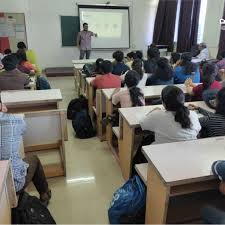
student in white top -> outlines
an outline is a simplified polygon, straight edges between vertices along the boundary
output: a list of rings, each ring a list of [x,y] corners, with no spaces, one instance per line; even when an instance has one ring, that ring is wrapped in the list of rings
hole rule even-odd
[[[209,51],[207,47],[206,43],[201,43],[199,46],[200,53],[201,54],[197,55],[197,59],[198,58],[202,60],[206,60],[210,58],[209,53]]]
[[[163,89],[162,94],[162,99],[163,105],[166,110],[161,110],[158,108],[154,110],[145,116],[140,122],[142,130],[146,130],[151,131],[155,133],[155,140],[154,144],[158,144],[175,142],[191,140],[197,139],[198,134],[201,129],[197,113],[191,111],[186,107],[184,105],[185,100],[185,96],[182,90],[175,86],[168,86]]]
[[[132,70],[136,71],[139,75],[140,76],[140,80],[137,86],[138,88],[142,88],[146,86],[147,79],[151,76],[150,75],[146,73],[144,73],[143,62],[143,61],[139,59],[135,59],[132,64]],[[123,82],[125,80],[125,76],[127,75],[129,71],[127,71],[123,76],[122,74],[121,78]]]

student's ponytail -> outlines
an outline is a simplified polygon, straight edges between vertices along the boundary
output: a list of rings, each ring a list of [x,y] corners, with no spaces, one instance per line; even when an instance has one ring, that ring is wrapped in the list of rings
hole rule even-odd
[[[132,102],[132,106],[134,107],[139,106],[143,106],[144,103],[143,103],[142,99],[144,99],[144,94],[142,93],[141,89],[137,87],[138,84],[140,80],[140,76],[136,71],[132,70],[126,74],[124,82],[125,84],[128,88],[130,95],[130,97]]]
[[[186,129],[191,128],[191,121],[189,117],[190,113],[189,109],[184,105],[185,97],[185,96],[182,90],[179,88],[175,86],[168,86],[164,88],[162,92],[162,98],[163,104],[164,104],[167,111],[170,111],[175,113],[175,121],[181,124],[182,128]]]
[[[143,106],[143,101],[140,99],[144,99],[144,95],[138,87],[134,86],[134,87],[129,88],[130,95],[132,103],[132,107]]]
[[[182,128],[187,129],[191,127],[191,122],[189,117],[190,113],[189,109],[182,104],[178,104],[177,111],[175,113],[175,121],[180,123],[182,127]]]

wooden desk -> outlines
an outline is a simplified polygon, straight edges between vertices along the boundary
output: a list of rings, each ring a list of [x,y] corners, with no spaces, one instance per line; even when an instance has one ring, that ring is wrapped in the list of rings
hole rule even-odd
[[[48,178],[66,175],[66,169],[65,146],[65,136],[67,136],[67,127],[66,110],[50,110],[52,111],[32,112],[25,113],[26,130],[23,136],[23,142],[22,149],[23,147],[22,156],[24,151],[25,155],[28,154],[33,154],[38,155],[43,165],[46,176]]]
[[[11,208],[15,208],[17,205],[17,198],[15,189],[14,184],[13,176],[12,174],[10,161],[0,161],[0,172],[1,170],[0,177],[0,224],[11,224]]]
[[[86,83],[86,96],[88,100],[88,104],[89,114],[92,121],[93,123],[94,113],[93,109],[94,103],[94,88],[91,84],[91,83],[95,78],[93,77],[89,77],[85,79]]]
[[[163,105],[155,105],[153,106],[138,107],[128,108],[123,108],[119,109],[120,119],[120,128],[118,143],[119,141],[119,158],[120,166],[122,171],[123,177],[127,180],[130,178],[131,174],[131,170],[133,158],[133,155],[135,151],[134,146],[135,148],[135,134],[136,129],[140,128],[140,119],[142,118],[148,113],[152,110],[157,107],[159,107],[163,109]],[[214,111],[208,107],[204,102],[193,102],[193,104],[197,105],[209,111]],[[186,103],[189,104],[191,103]]]
[[[162,90],[168,85],[159,85],[157,86],[148,86],[142,89],[144,93],[144,95],[146,99],[150,99],[159,98],[161,95]],[[103,89],[102,91],[105,99],[106,111],[106,116],[111,115],[112,115],[113,111],[113,105],[111,99],[113,93],[115,89]],[[106,139],[111,149],[112,131],[112,127],[111,125],[107,125],[106,132]],[[182,89],[184,93],[187,93],[186,88],[184,84],[180,84],[178,85],[174,85]],[[127,88],[125,88],[120,89],[123,90]]]
[[[216,138],[203,139],[191,141],[156,145],[152,145],[143,147],[143,150],[149,163],[148,172],[146,214],[146,224],[164,224],[167,222],[168,214],[168,206],[172,197],[191,193],[204,191],[218,188],[218,180],[212,175],[211,168],[213,162],[224,158],[225,152],[224,145],[225,147],[225,137],[220,137]]]
[[[54,109],[58,109],[58,103],[63,100],[62,99],[61,91],[58,89],[52,89],[48,90],[32,90],[10,91],[5,91],[1,92],[1,99],[3,103],[7,106],[9,112],[12,113],[17,113],[35,111],[41,111]]]

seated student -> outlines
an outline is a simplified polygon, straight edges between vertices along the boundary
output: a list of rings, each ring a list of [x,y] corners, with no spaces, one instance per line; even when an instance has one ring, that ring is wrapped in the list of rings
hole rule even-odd
[[[142,60],[143,62],[143,52],[141,51],[136,51],[136,58]]]
[[[48,189],[48,184],[40,161],[37,156],[28,156],[23,160],[20,155],[20,151],[22,136],[26,130],[26,126],[25,122],[22,117],[10,114],[7,114],[7,108],[0,101],[0,128],[1,132],[0,135],[1,145],[1,149],[0,160],[9,160],[11,161],[14,180],[15,188],[17,193],[21,193],[29,184],[31,182],[33,182],[36,188],[40,195],[40,199],[43,203],[47,205],[51,197],[51,192],[49,188]]]
[[[222,88],[223,87],[225,87],[225,69],[221,69],[220,71],[219,69],[219,78],[221,81]]]
[[[23,50],[26,52],[27,60],[28,61],[32,64],[34,64],[35,65],[37,70],[37,74],[40,75],[41,73],[41,69],[38,67],[36,54],[34,50],[30,49],[27,49],[27,47],[25,43],[23,42],[19,42],[17,45],[18,51]]]
[[[148,86],[155,85],[165,85],[172,84],[174,83],[173,78],[173,71],[169,63],[168,59],[164,58],[160,58],[157,62],[157,66],[156,70],[153,74],[148,80],[147,82]]]
[[[188,78],[192,78],[193,82],[196,83],[200,83],[200,73],[199,69],[195,64],[191,62],[192,58],[191,54],[189,53],[184,53],[183,55],[182,53],[181,59],[179,63],[175,68],[174,79],[174,83],[177,84],[183,84]]]
[[[202,97],[203,92],[207,90],[220,90],[222,87],[221,83],[215,80],[215,78],[217,74],[217,70],[215,64],[207,63],[203,65],[203,71],[202,84],[197,85],[196,87],[195,83],[194,85],[191,79],[187,79],[185,82],[185,84],[187,88],[187,92],[191,95],[201,99]]]
[[[171,56],[170,62],[173,68],[175,68],[178,64],[179,63],[181,58],[181,54],[177,53],[172,53]]]
[[[198,58],[202,60],[206,60],[210,58],[209,53],[209,51],[207,47],[206,43],[200,43],[199,48],[200,54],[196,56]]]
[[[216,64],[219,70],[224,69],[225,69],[225,52],[224,50],[221,54],[222,59],[218,62],[216,63],[218,64]]]
[[[109,61],[106,60],[102,62],[100,67],[103,75],[101,76],[96,77],[91,83],[96,89],[100,89],[115,88],[121,87],[121,79],[119,76],[112,74],[113,64]]]
[[[4,57],[8,55],[12,54],[12,53],[11,49],[5,49],[4,52]]]
[[[136,53],[132,51],[133,52],[128,53],[127,56],[127,62],[126,65],[130,68],[128,69],[132,69],[132,64],[133,62],[136,58]]]
[[[144,95],[140,88],[137,87],[138,84],[140,80],[140,76],[137,72],[132,70],[133,71],[130,71],[126,74],[124,82],[127,88],[126,90],[122,90],[118,89],[115,90],[112,96],[112,103],[115,105],[120,104],[121,108],[134,107],[140,106],[144,106],[145,104],[145,100]]]
[[[19,61],[19,65],[25,68],[31,72],[32,73],[38,72],[37,71],[37,70],[35,66],[36,65],[31,64],[27,59],[26,52],[24,50],[20,50],[18,51],[17,52],[17,57]]]
[[[2,60],[4,56],[1,52],[0,55],[0,70],[2,70],[4,66],[3,67]]]
[[[182,90],[175,86],[168,86],[163,89],[161,97],[162,97],[163,106],[165,107],[165,110],[156,109],[147,114],[140,122],[142,130],[151,131],[155,133],[155,140],[154,144],[158,144],[198,139],[197,136],[201,128],[199,121],[197,113],[191,111],[184,105],[185,101],[185,96]]]
[[[136,58],[132,64],[132,70],[137,72],[138,73],[140,77],[139,80],[140,80],[137,86],[137,87],[142,88],[146,86],[146,83],[149,76],[149,74],[144,73],[143,67],[143,63],[142,60],[138,59],[137,60]],[[128,75],[126,74],[130,71],[126,71],[128,72],[126,73],[125,74],[121,76],[122,81],[124,81],[126,76]]]
[[[216,111],[215,113],[209,112],[203,109],[192,104],[190,106],[191,109],[198,110],[200,114],[204,115],[205,116],[199,119],[200,121],[201,127],[202,125],[201,136],[202,138],[209,137],[221,136],[225,136],[225,88],[222,88],[217,94],[216,101],[216,105],[215,109]]]
[[[207,206],[209,207],[205,207],[202,212],[203,216],[203,220],[205,224],[225,224],[225,214],[224,210],[222,210],[211,207]],[[212,166],[212,171],[214,175],[218,177],[221,182],[220,181],[219,189],[222,195],[225,195],[225,161],[221,160],[214,162]]]
[[[3,62],[3,63],[5,71],[1,72],[0,75],[0,90],[17,90],[24,89],[26,85],[28,85],[30,81],[30,79],[28,75],[21,72],[17,69],[17,65],[18,61],[15,55],[11,55],[4,57]]]
[[[150,47],[147,52],[148,57],[147,61],[144,62],[144,67],[145,73],[151,74],[154,73],[157,66],[157,61],[159,60],[160,56],[160,52],[158,48],[154,47]]]
[[[95,66],[95,70],[93,74],[93,75],[97,75],[101,74],[102,70],[101,72],[101,65],[104,61],[104,59],[100,58],[99,57],[96,61]]]
[[[113,57],[115,60],[115,62],[113,64],[113,69],[112,73],[116,75],[120,75],[119,76],[123,74],[129,70],[129,67],[125,64],[123,60],[124,60],[124,53],[121,51],[117,51],[113,53]]]

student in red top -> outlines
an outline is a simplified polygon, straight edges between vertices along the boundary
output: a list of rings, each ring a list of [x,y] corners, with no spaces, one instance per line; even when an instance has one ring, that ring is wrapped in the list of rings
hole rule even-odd
[[[197,85],[196,87],[195,83],[194,85],[191,79],[186,80],[185,84],[187,88],[187,92],[191,95],[192,95],[198,98],[201,98],[204,91],[209,90],[220,90],[222,87],[221,83],[215,80],[215,78],[217,74],[217,69],[215,64],[210,63],[206,63],[203,67],[203,71],[202,84]]]
[[[17,56],[19,61],[19,65],[30,71],[30,73],[36,73],[37,71],[37,70],[36,66],[30,63],[27,59],[26,52],[23,50],[18,50],[17,52]]]
[[[93,80],[91,84],[97,89],[117,88],[121,87],[121,79],[119,76],[115,75],[112,74],[113,66],[111,62],[106,60],[102,62],[101,67],[101,71],[103,75],[97,77]]]

